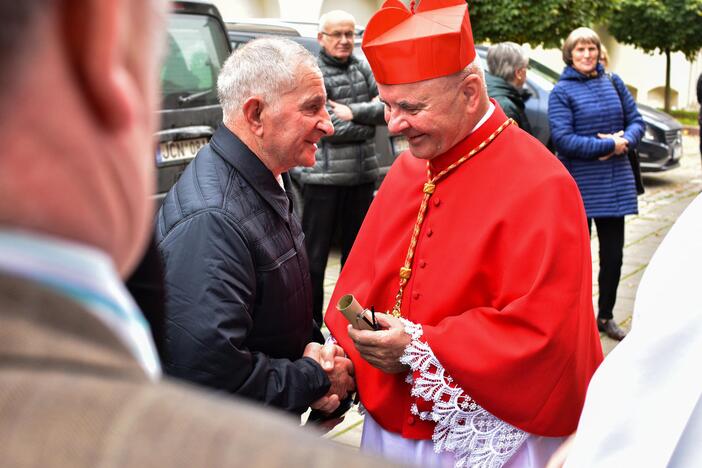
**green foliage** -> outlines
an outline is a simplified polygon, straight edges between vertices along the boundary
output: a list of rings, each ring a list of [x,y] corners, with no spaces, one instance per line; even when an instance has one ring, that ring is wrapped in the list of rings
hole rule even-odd
[[[647,52],[661,51],[682,52],[691,61],[702,47],[702,0],[616,0],[613,5],[612,13],[609,19],[608,30],[619,42],[630,44],[640,48]]]
[[[698,111],[680,110],[671,110],[667,112],[678,120],[684,125],[696,126],[698,123]],[[661,110],[665,109],[658,109]]]
[[[476,42],[491,42],[512,41],[520,44],[527,43],[533,46],[560,47],[563,39],[575,28],[599,23],[608,11],[611,4],[611,0],[468,0],[469,12],[473,31]]]

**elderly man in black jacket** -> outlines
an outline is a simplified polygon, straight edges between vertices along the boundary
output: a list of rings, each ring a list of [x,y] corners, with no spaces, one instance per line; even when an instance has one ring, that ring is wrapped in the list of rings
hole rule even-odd
[[[260,39],[236,51],[226,62],[217,82],[225,119],[208,144],[201,150],[166,197],[156,219],[156,239],[164,265],[166,297],[163,362],[166,373],[206,386],[246,397],[292,412],[301,413],[311,407],[330,414],[354,387],[351,364],[337,345],[320,345],[322,336],[312,317],[312,294],[301,226],[293,211],[286,171],[295,166],[312,166],[319,139],[334,132],[325,106],[326,98],[322,76],[314,57],[296,43],[282,39]]]
[[[384,105],[377,100],[378,92],[376,82],[367,63],[353,55],[355,32],[355,21],[352,15],[336,9],[320,17],[318,41],[322,47],[318,57],[318,62],[324,76],[324,83],[329,97],[328,108],[335,130],[335,134],[324,137],[316,153],[316,164],[302,172],[304,209],[302,224],[305,235],[313,288],[313,311],[315,320],[321,323],[323,303],[323,280],[335,227],[339,224],[341,231],[341,266],[345,262],[371,202],[379,172],[374,140],[376,124],[384,124]]]

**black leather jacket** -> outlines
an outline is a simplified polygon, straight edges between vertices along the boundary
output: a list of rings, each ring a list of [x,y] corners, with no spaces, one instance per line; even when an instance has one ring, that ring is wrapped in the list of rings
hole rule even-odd
[[[345,63],[326,54],[322,48],[318,57],[318,63],[323,74],[325,86],[329,99],[349,106],[353,114],[353,121],[341,121],[328,106],[335,131],[334,135],[321,139],[316,155],[316,163],[312,168],[302,168],[302,182],[306,184],[349,186],[375,182],[379,174],[379,167],[374,140],[376,125],[384,124],[384,105],[378,101],[372,101],[378,94],[377,85],[368,64],[352,55]]]
[[[312,402],[327,393],[330,383],[323,369],[313,359],[301,358],[305,345],[313,339],[321,342],[321,334],[312,319],[310,278],[300,223],[292,213],[291,201],[264,164],[226,127],[220,126],[210,142],[198,154],[165,198],[156,220],[156,241],[163,260],[166,292],[164,370],[168,374],[210,387],[244,396],[296,413],[303,413]]]

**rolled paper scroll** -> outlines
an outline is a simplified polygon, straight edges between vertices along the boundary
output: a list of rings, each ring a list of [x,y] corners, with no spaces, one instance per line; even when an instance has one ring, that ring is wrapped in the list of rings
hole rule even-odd
[[[337,308],[345,317],[354,328],[361,330],[375,330],[368,310],[364,309],[358,302],[352,294],[347,294],[340,298],[337,304]]]

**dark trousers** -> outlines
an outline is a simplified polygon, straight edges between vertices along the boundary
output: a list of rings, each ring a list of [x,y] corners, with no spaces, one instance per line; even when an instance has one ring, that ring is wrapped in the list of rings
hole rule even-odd
[[[604,217],[602,218],[588,218],[588,227],[591,233],[591,224],[594,219],[599,239],[599,260],[600,266],[598,278],[599,291],[598,310],[598,318],[603,320],[612,319],[623,259],[624,235],[624,217]]]
[[[341,230],[341,266],[343,267],[373,198],[374,183],[353,186],[334,186],[306,184],[303,189],[304,206],[302,220],[302,226],[305,236],[305,243],[309,259],[313,293],[313,316],[316,322],[322,324],[324,292],[323,288],[324,276],[331,244],[337,223]]]

